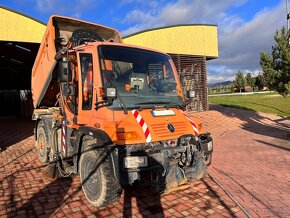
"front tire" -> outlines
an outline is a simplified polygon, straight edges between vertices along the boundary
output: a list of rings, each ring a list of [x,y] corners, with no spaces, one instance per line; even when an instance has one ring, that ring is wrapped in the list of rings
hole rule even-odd
[[[82,186],[82,189],[89,202],[93,205],[97,207],[105,206],[114,202],[120,197],[121,191],[119,183],[115,180],[110,166],[109,161],[103,149],[96,149],[91,146],[86,146],[82,153],[80,160],[80,178]],[[83,143],[88,145],[89,139],[88,142]]]

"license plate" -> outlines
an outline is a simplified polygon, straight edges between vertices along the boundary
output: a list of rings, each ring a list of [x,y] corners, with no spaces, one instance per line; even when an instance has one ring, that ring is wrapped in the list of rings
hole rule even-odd
[[[154,110],[153,112],[152,110],[152,115],[157,117],[158,116],[171,116],[175,115],[175,112],[172,110]]]

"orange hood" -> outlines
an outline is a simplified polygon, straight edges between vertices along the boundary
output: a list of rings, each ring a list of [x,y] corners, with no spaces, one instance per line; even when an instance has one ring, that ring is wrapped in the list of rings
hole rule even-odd
[[[133,144],[149,142],[161,141],[179,138],[179,137],[183,135],[188,134],[198,135],[201,131],[201,125],[200,121],[195,119],[189,118],[186,112],[182,111],[178,109],[171,109],[167,110],[163,109],[154,110],[150,109],[144,109],[141,111],[135,110],[129,111],[127,117],[121,120],[113,122],[109,122],[106,124],[104,126],[106,132],[110,132],[110,136],[113,142],[117,144]]]

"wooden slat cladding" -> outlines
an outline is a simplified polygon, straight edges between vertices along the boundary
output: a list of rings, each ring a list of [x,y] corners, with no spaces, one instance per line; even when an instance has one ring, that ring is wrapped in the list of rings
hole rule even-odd
[[[208,110],[207,87],[207,82],[206,61],[206,57],[198,56],[187,55],[175,54],[169,54],[172,58],[179,74],[180,75],[180,79],[183,85],[183,91],[186,96],[186,91],[190,90],[194,90],[196,94],[195,99],[190,100],[190,102],[187,106],[188,111],[192,112],[195,111],[203,111]]]

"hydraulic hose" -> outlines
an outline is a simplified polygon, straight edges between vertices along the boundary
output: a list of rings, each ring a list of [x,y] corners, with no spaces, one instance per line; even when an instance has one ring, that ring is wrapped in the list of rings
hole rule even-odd
[[[71,173],[64,172],[66,171],[62,169],[62,165],[61,164],[62,160],[60,156],[59,147],[57,141],[57,131],[60,127],[61,125],[58,123],[56,123],[53,128],[52,131],[52,136],[53,148],[55,152],[53,155],[53,163],[54,161],[56,165],[59,172],[62,177],[68,177],[73,173],[69,172]]]

